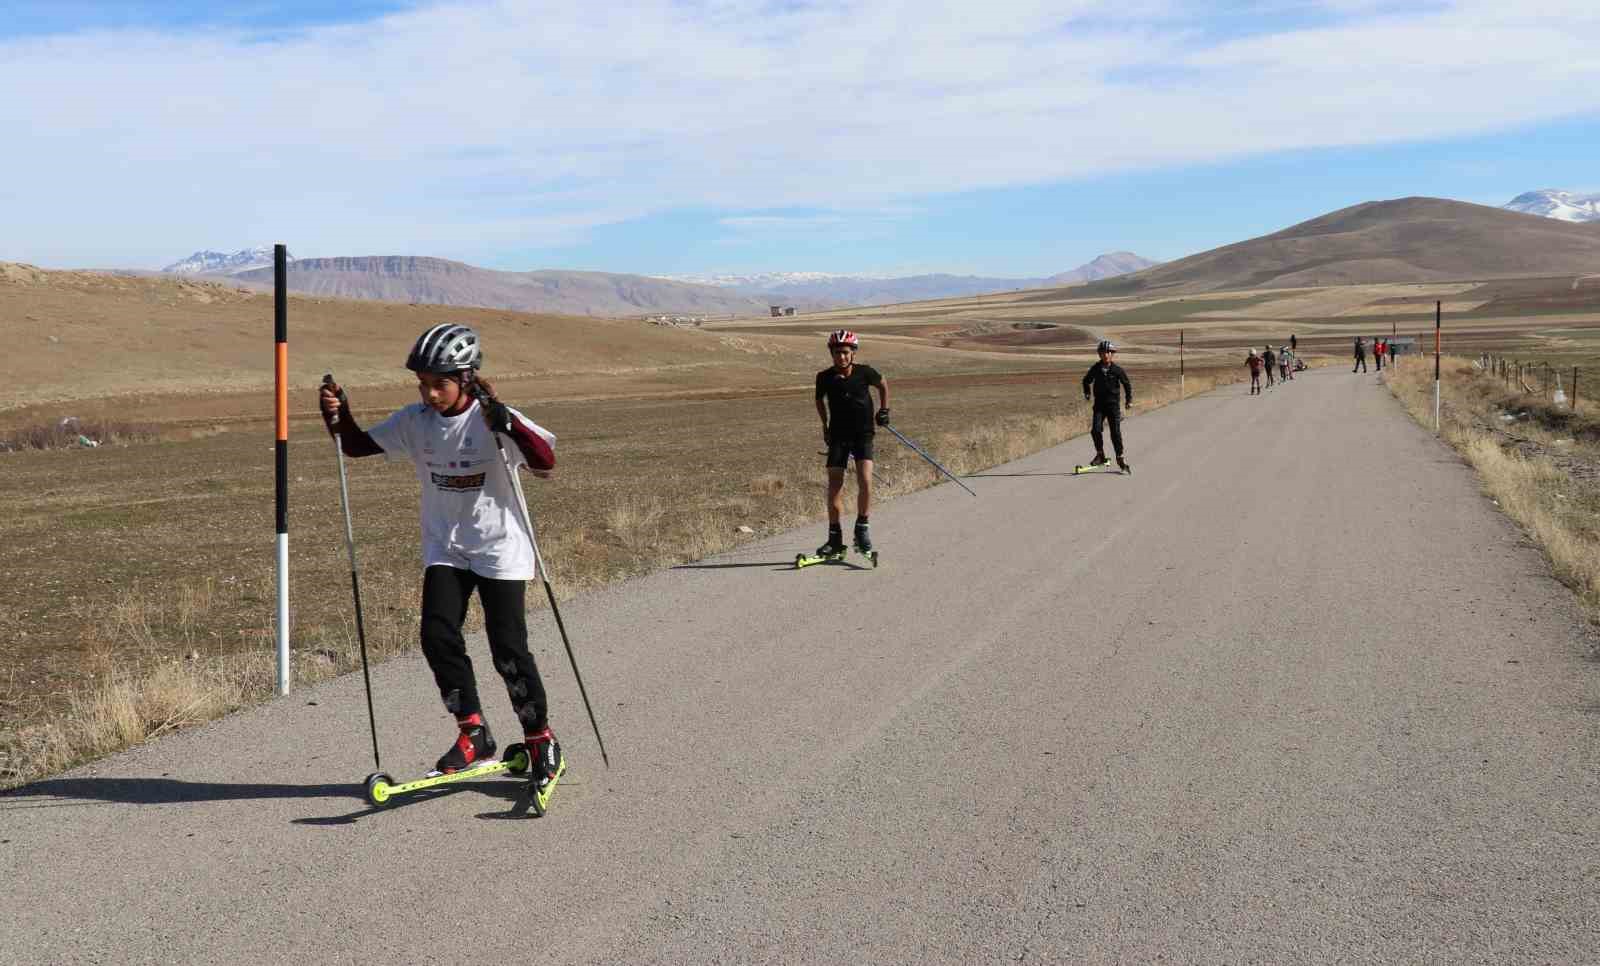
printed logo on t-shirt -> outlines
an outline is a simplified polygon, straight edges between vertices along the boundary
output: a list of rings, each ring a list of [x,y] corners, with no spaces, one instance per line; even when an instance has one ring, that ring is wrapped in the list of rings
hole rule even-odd
[[[431,473],[431,479],[435,486],[444,491],[458,492],[482,489],[485,481],[486,474],[482,473],[466,475],[458,475]]]

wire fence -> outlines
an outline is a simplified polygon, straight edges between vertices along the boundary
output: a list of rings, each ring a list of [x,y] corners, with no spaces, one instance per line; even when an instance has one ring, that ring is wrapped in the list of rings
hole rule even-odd
[[[1557,405],[1568,406],[1575,412],[1579,406],[1581,367],[1575,365],[1570,367],[1555,366],[1543,361],[1518,360],[1483,352],[1477,362],[1484,372],[1501,380],[1506,387],[1517,390],[1526,395],[1537,395],[1550,400]],[[1590,372],[1589,391],[1593,392],[1596,376]]]

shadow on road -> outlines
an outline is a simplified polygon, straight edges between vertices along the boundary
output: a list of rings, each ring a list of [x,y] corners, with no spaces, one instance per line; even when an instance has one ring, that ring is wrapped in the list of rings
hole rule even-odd
[[[761,567],[793,569],[793,558],[782,561],[771,561],[739,563],[705,564],[687,564],[672,566],[672,570],[696,570],[707,569],[711,570],[728,569],[755,568]]]
[[[1083,475],[1069,472],[1030,472],[1008,473],[989,473],[967,474],[962,477],[967,479],[984,478],[1029,477],[1071,477]]]
[[[96,803],[156,805],[214,801],[304,798],[362,798],[362,786],[354,783],[311,785],[193,782],[167,778],[73,778],[41,781],[0,793],[0,809],[56,807]]]
[[[318,826],[351,824],[364,816],[387,812],[471,790],[510,802],[507,811],[482,813],[478,817],[500,819],[525,817],[530,809],[525,781],[469,781],[420,792],[396,799],[382,809],[366,805],[361,784],[351,783],[309,785],[195,782],[166,778],[77,778],[42,781],[0,793],[0,811],[112,804],[148,805],[153,806],[206,802],[287,799],[344,799],[363,805],[358,810],[334,816],[291,819],[293,824]]]

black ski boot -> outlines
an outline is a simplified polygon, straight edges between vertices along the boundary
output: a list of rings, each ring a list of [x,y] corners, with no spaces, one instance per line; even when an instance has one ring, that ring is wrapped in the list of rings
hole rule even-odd
[[[530,759],[529,777],[533,803],[537,814],[543,814],[553,793],[567,766],[559,744],[548,725],[541,731],[524,736]]]
[[[1131,467],[1125,460],[1122,455],[1119,454],[1116,459],[1117,467],[1124,473],[1131,475]]]
[[[449,774],[482,764],[491,764],[495,761],[496,743],[487,725],[480,715],[475,714],[459,722],[460,732],[456,740],[445,754],[439,758],[435,766],[435,772]]]
[[[872,548],[869,524],[863,521],[859,521],[855,524],[853,537],[855,549],[864,554],[871,554]]]
[[[1108,461],[1103,452],[1097,452],[1094,458],[1090,461],[1089,466],[1099,466],[1106,465]]]
[[[842,531],[837,525],[829,528],[827,541],[816,550],[815,557],[834,557],[842,555],[847,551],[842,539]]]

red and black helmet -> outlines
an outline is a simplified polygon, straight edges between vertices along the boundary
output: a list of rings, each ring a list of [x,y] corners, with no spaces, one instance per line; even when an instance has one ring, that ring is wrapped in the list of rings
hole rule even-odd
[[[845,329],[833,331],[828,340],[828,346],[830,350],[840,347],[856,350],[859,346],[859,341],[857,336],[853,331]]]

